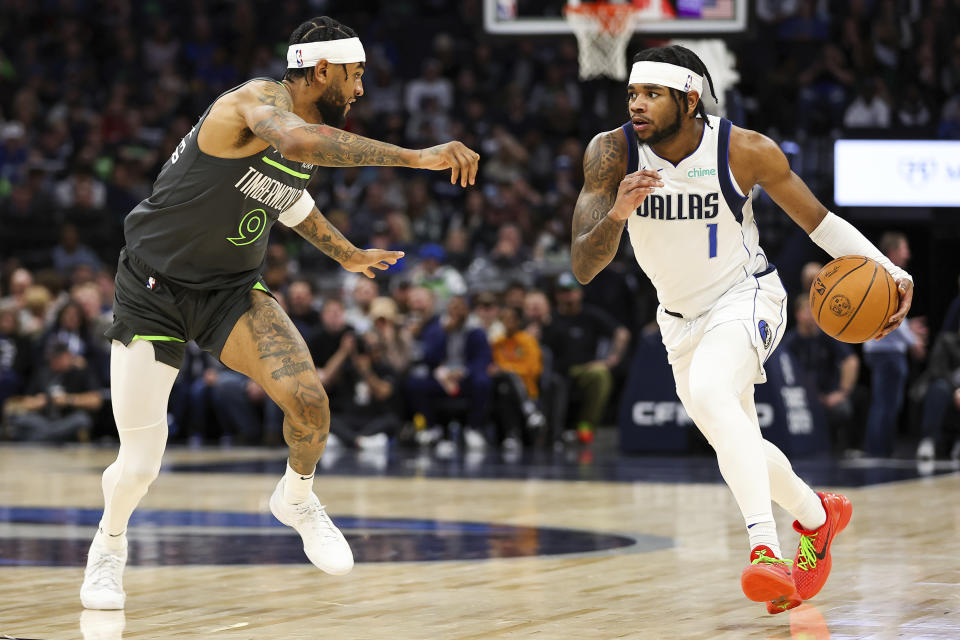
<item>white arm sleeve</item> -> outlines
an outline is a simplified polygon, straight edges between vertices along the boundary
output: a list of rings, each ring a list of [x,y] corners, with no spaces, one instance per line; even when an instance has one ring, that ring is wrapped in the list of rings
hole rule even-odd
[[[846,255],[861,255],[875,260],[887,270],[895,280],[905,278],[913,282],[912,277],[904,270],[896,266],[885,256],[859,231],[855,227],[829,211],[819,225],[809,234],[811,239],[832,257],[835,258]]]
[[[305,188],[301,196],[288,208],[279,215],[278,220],[288,227],[294,227],[303,221],[311,212],[315,204],[313,199]]]

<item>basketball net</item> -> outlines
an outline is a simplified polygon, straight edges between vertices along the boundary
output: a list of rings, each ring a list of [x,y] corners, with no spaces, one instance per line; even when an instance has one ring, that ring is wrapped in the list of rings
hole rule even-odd
[[[617,4],[597,2],[569,3],[565,9],[564,16],[567,23],[577,38],[578,48],[579,76],[582,81],[604,75],[617,80],[626,80],[628,72],[626,61],[626,47],[633,33],[634,23],[639,15],[658,12],[658,0],[642,2],[635,1]]]

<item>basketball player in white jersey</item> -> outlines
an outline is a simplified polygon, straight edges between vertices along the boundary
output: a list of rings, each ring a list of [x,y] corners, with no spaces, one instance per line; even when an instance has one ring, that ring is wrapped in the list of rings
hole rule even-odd
[[[598,134],[589,144],[584,161],[585,182],[573,218],[572,271],[585,285],[614,258],[625,226],[639,264],[657,289],[659,303],[657,318],[675,379],[677,393],[690,416],[715,450],[721,472],[745,518],[751,551],[749,563],[741,575],[741,586],[748,599],[767,603],[768,612],[778,614],[817,594],[827,579],[832,563],[829,548],[836,534],[846,526],[853,512],[848,498],[835,493],[816,493],[794,473],[784,453],[761,436],[754,400],[754,384],[765,382],[764,364],[785,333],[787,296],[774,267],[761,249],[751,204],[753,187],[759,186],[831,256],[864,255],[879,261],[899,283],[900,305],[880,334],[884,336],[900,324],[912,304],[912,277],[892,264],[855,228],[826,209],[792,171],[782,151],[767,137],[705,113],[701,100],[704,78],[714,87],[703,62],[691,51],[678,45],[644,50],[636,55],[626,90],[631,121],[620,128]],[[771,498],[793,515],[801,538],[793,561],[783,558],[772,513]]]

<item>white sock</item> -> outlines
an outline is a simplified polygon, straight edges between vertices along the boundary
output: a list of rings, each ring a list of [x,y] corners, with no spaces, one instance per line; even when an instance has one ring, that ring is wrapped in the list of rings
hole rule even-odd
[[[776,557],[782,558],[782,553],[779,544],[775,521],[772,520],[752,521],[748,517],[747,522],[747,530],[749,537],[749,542],[751,550],[760,545],[768,546]]]
[[[125,532],[115,535],[107,534],[101,523],[95,538],[97,544],[110,552],[119,554],[126,550],[127,546],[127,541]]]
[[[826,514],[819,496],[804,482],[795,474],[789,461],[783,453],[774,445],[764,439],[763,444],[770,480],[771,493],[773,500],[795,517],[804,529],[809,530],[817,529],[826,522]]]
[[[285,475],[284,498],[289,504],[298,504],[306,500],[312,491],[314,475],[312,472],[309,476],[305,476],[294,470],[290,466],[288,461]]]
[[[805,498],[801,506],[796,509],[795,517],[803,528],[808,531],[813,531],[824,525],[826,521],[826,513],[819,496],[811,490]]]

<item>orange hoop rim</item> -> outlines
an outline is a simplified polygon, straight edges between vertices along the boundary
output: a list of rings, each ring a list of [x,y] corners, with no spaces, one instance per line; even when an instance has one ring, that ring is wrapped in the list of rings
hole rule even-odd
[[[630,25],[630,16],[642,10],[642,6],[637,5],[641,3],[628,2],[621,4],[613,4],[606,2],[599,1],[597,2],[584,2],[575,6],[568,5],[564,9],[565,16],[572,15],[596,20],[601,30],[610,33],[621,32]]]

